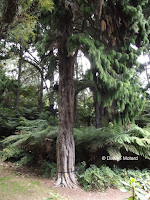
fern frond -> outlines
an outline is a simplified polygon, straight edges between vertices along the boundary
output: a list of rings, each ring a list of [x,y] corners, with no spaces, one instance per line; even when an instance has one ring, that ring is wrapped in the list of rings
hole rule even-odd
[[[132,128],[127,131],[126,133],[131,136],[140,137],[138,138],[143,138],[147,136],[148,133],[149,135],[149,132],[147,131],[143,131],[145,130],[135,125],[132,125]]]
[[[1,141],[1,143],[3,143],[5,145],[13,143],[21,139],[22,138],[24,138],[24,135],[13,135],[11,136],[10,136]]]
[[[122,156],[119,149],[111,147],[112,148],[108,148],[107,151],[109,154],[112,160],[120,161],[122,157]]]
[[[127,152],[131,152],[137,155],[140,155],[138,149],[133,145],[128,144],[124,144],[123,147]]]
[[[24,135],[24,137],[22,137],[17,141],[11,144],[11,147],[19,147],[20,146],[21,148],[21,145],[27,142],[31,136],[31,134],[28,134]]]
[[[115,142],[118,142],[120,144],[129,143],[130,144],[132,142],[130,138],[127,134],[122,134],[115,137]]]

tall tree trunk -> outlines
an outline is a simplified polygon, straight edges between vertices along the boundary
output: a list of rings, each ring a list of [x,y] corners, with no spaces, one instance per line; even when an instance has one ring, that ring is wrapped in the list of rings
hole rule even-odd
[[[42,72],[40,79],[40,87],[39,94],[38,107],[39,113],[41,113],[43,109],[43,82],[44,84],[43,78],[43,74]],[[43,68],[42,71],[43,73]]]
[[[101,128],[102,126],[106,126],[107,117],[105,112],[106,108],[104,107],[104,103],[102,100],[101,103],[99,105],[100,119],[101,125],[100,123]]]
[[[93,98],[95,110],[96,120],[96,128],[99,128],[106,125],[105,122],[106,124],[107,117],[105,111],[105,109],[103,101],[99,102],[98,103],[97,96],[97,92],[95,88],[92,89],[93,93]]]
[[[104,117],[105,119],[105,114],[104,99],[104,95],[101,94],[101,101],[98,101],[98,83],[99,85],[98,81],[96,73],[97,73],[97,69],[92,65],[91,65],[94,82],[95,87],[94,85],[94,87],[91,87],[91,89],[93,93],[93,98],[95,110],[96,120],[96,128],[99,128],[103,126],[104,125],[106,125],[103,122]]]
[[[15,102],[14,106],[14,110],[17,111],[19,107],[19,100],[20,94],[21,80],[22,67],[23,61],[23,50],[21,46],[20,47],[19,58],[18,73],[18,84],[17,89]]]
[[[100,128],[101,124],[101,116],[99,107],[99,103],[97,99],[97,91],[95,87],[93,88],[91,88],[93,93],[93,98],[95,110],[96,120],[96,128]]]
[[[74,71],[74,62],[76,59],[76,54],[73,56],[68,56],[67,47],[67,42],[68,38],[65,33],[64,37],[59,43],[59,52],[58,50],[59,56],[59,129],[57,143],[57,173],[58,173],[56,185],[58,185],[66,187],[74,188],[77,183],[76,178],[74,173],[75,157],[75,146],[73,133],[74,113],[74,96],[75,92],[73,79]]]
[[[49,95],[49,100],[50,112],[55,118],[55,113],[56,115],[54,108],[54,96],[55,92],[58,92],[54,90],[54,71],[52,70],[49,77],[50,84]]]
[[[98,85],[97,80],[97,75],[96,77],[97,69],[92,65],[91,65],[93,77],[94,83],[95,86],[91,87],[91,89],[93,93],[93,98],[95,110],[96,120],[96,128],[100,128],[101,126],[101,122],[102,118],[101,114],[100,105],[101,104],[98,100],[98,95],[97,97],[98,93],[97,83]]]

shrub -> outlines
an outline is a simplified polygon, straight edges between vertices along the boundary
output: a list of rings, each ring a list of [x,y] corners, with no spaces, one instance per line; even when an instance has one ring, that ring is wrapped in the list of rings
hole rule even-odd
[[[90,166],[90,167],[80,173],[78,171],[77,175],[79,184],[86,190],[95,190],[104,191],[109,187],[113,187],[121,189],[124,185],[130,185],[131,187],[131,182],[129,182],[129,180],[131,177],[137,181],[138,183],[138,187],[145,192],[145,194],[150,191],[150,170],[147,169],[141,170],[121,169],[116,167],[112,168],[112,169],[107,166],[103,165],[99,168],[97,166],[93,165]],[[81,168],[85,166],[85,163],[81,163]]]
[[[86,171],[79,175],[78,178],[80,185],[86,190],[98,190],[103,191],[109,187],[119,187],[119,185],[121,185],[117,176],[110,168],[106,166],[102,166],[99,168],[94,165],[91,165],[90,168],[86,169]]]
[[[131,192],[131,196],[127,199],[130,200],[144,200],[148,199],[145,197],[149,195],[148,194],[150,190],[150,180],[144,180],[140,181],[142,180],[137,181],[137,180],[131,177],[129,181],[128,182],[124,182],[122,181],[123,184],[126,189],[126,190],[123,189],[122,191],[129,191]]]

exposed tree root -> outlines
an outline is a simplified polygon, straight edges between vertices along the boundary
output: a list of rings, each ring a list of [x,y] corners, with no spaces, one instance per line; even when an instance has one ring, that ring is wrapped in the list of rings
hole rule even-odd
[[[55,185],[59,187],[65,187],[73,189],[77,189],[78,188],[77,183],[77,181],[74,173],[72,172],[73,173],[68,173],[58,174],[58,177],[56,182]]]

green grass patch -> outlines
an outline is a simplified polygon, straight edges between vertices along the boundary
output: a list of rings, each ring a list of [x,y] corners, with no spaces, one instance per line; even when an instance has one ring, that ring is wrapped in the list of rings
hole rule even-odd
[[[6,167],[6,165],[4,166],[0,165],[0,200],[43,200],[48,197],[51,198],[56,199],[55,197],[50,194],[59,194],[54,189],[50,188],[42,183],[42,179],[27,175],[29,176],[21,176],[12,168]]]
[[[33,185],[40,186],[41,185],[40,181],[36,180],[35,180],[30,183]]]
[[[21,182],[23,181],[16,180],[15,181],[13,176],[11,177],[4,177],[6,176],[0,178],[0,194],[5,194],[9,195],[14,194],[24,194],[28,192],[29,186],[23,183]]]

